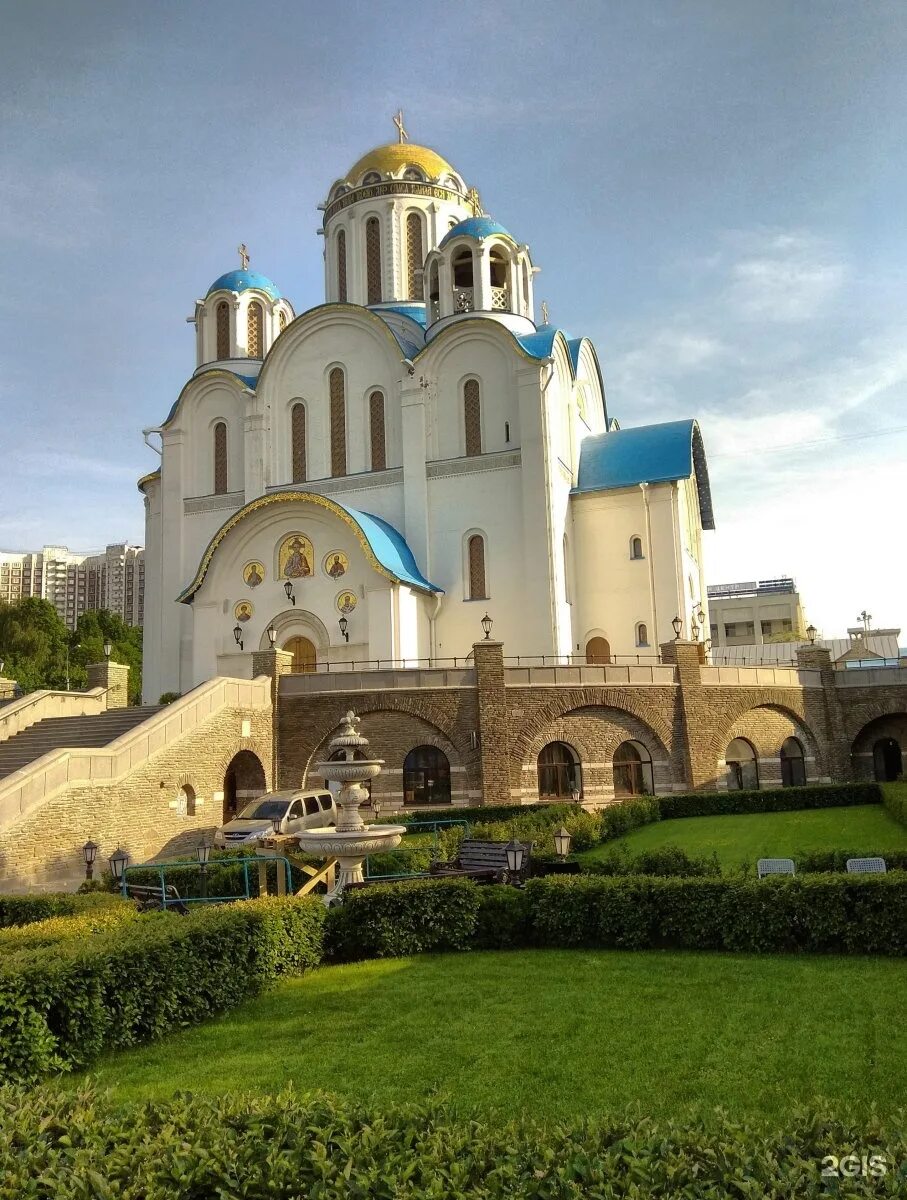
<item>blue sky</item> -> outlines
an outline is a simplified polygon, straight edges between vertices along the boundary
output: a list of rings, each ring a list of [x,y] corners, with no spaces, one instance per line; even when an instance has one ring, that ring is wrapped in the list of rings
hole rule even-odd
[[[707,536],[708,575],[713,583],[794,574],[812,620],[827,634],[840,633],[867,606],[879,625],[907,625],[904,510],[907,397],[905,157],[907,22],[903,3],[828,0],[533,3],[333,3],[33,0],[6,6],[0,53],[0,413],[0,548],[23,549],[50,542],[88,550],[118,539],[142,540],[143,511],[134,481],[156,463],[139,430],[162,419],[194,365],[194,333],[184,319],[215,277],[236,265],[239,240],[300,311],[323,298],[318,205],[332,181],[366,149],[394,138],[390,115],[402,105],[412,138],[439,149],[481,192],[486,209],[532,247],[539,300],[547,299],[553,322],[597,342],[611,412],[625,425],[692,415],[700,418],[710,462],[718,531]]]

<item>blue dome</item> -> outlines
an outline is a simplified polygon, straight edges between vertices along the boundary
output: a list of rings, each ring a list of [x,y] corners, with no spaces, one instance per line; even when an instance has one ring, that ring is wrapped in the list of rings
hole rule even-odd
[[[273,300],[281,299],[281,295],[276,285],[266,277],[257,273],[241,269],[229,272],[219,277],[208,290],[207,295],[219,290],[226,290],[236,292],[241,292],[251,289],[256,289],[265,293]]]
[[[495,220],[487,216],[466,218],[448,231],[440,243],[441,249],[447,243],[455,238],[463,236],[478,240],[494,235],[501,235],[514,242],[514,240],[507,230]]]

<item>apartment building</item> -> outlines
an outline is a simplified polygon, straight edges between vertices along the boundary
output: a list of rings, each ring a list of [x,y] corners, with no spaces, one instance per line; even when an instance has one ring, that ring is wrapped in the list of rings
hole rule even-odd
[[[109,544],[101,554],[76,553],[63,546],[46,546],[35,552],[0,552],[0,600],[12,603],[29,596],[38,596],[50,601],[69,628],[74,628],[82,612],[105,609],[117,614],[129,625],[142,625],[144,616],[144,549],[127,543]]]
[[[807,623],[794,579],[783,577],[778,579],[730,584],[709,585],[707,591],[712,648],[743,645],[761,645],[776,635],[786,633],[804,633]]]

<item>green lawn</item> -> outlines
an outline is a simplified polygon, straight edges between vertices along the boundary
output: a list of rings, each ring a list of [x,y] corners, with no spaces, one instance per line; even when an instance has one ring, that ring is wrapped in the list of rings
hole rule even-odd
[[[798,810],[787,812],[692,817],[654,822],[577,856],[586,860],[606,857],[614,847],[626,848],[632,855],[674,844],[694,856],[706,856],[716,852],[723,869],[733,869],[748,861],[752,872],[759,857],[789,857],[795,860],[802,852],[840,849],[883,853],[888,850],[907,850],[907,829],[894,820],[881,804],[860,806]]]
[[[292,1083],[298,1090],[325,1089],[387,1105],[433,1097],[447,1101],[458,1114],[533,1115],[541,1119],[626,1114],[632,1108],[653,1116],[693,1117],[721,1106],[731,1114],[779,1123],[800,1103],[827,1101],[842,1115],[855,1119],[874,1101],[883,1113],[907,1103],[907,1023],[907,975],[901,962],[880,959],[775,957],[665,952],[528,951],[434,956],[323,968],[302,979],[289,981],[227,1015],[151,1045],[108,1057],[90,1074],[126,1099],[161,1098],[181,1089],[204,1093],[274,1091]]]

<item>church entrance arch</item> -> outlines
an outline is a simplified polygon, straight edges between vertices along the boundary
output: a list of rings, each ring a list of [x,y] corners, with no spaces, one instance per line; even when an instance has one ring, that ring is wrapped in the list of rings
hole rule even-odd
[[[900,744],[894,737],[885,737],[876,741],[873,746],[873,758],[874,776],[877,781],[888,782],[900,779],[903,773],[903,756]]]
[[[291,637],[283,644],[282,649],[293,655],[291,669],[293,673],[305,673],[315,671],[317,664],[317,653],[315,645],[309,638],[300,635]]]
[[[248,803],[267,791],[264,767],[255,752],[245,749],[238,752],[228,764],[224,778],[223,823],[231,820]]]
[[[586,663],[589,665],[606,665],[611,663],[611,655],[610,644],[606,638],[600,636],[590,637],[586,644]]]
[[[435,745],[422,745],[414,748],[406,756],[403,766],[403,782],[404,804],[422,806],[441,803],[449,803],[451,799],[450,764],[446,754]]]

